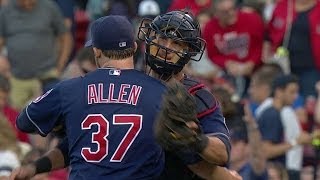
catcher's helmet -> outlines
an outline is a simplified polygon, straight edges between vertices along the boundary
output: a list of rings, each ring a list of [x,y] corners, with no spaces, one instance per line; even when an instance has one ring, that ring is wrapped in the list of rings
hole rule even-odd
[[[205,41],[201,37],[201,33],[199,25],[192,15],[187,12],[181,11],[172,11],[165,14],[157,16],[154,20],[144,19],[141,23],[139,29],[138,38],[145,41],[146,45],[145,56],[146,62],[152,70],[159,74],[164,79],[168,78],[173,74],[179,73],[186,64],[191,60],[199,61],[201,58],[204,51],[206,45]],[[188,46],[182,50],[171,49],[162,45],[158,43],[157,38],[167,39],[171,39],[175,42]],[[167,54],[173,53],[179,57],[179,59],[176,63],[168,61]],[[160,58],[159,53],[160,51],[164,51],[166,55]],[[152,47],[154,50],[156,46],[156,51],[151,51]]]

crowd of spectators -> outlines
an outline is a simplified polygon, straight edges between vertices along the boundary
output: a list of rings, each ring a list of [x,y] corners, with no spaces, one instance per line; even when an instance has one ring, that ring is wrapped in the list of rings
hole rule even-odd
[[[254,172],[256,179],[316,179],[320,159],[320,95],[320,23],[320,1],[316,0],[0,0],[0,167],[0,179],[8,175],[13,168],[35,159],[57,143],[53,136],[43,137],[25,134],[15,129],[15,120],[20,109],[62,80],[80,76],[96,68],[92,49],[84,47],[86,40],[90,38],[89,26],[92,21],[100,17],[111,14],[125,15],[137,28],[142,18],[152,18],[159,14],[167,11],[184,9],[195,15],[200,24],[203,37],[206,41],[206,51],[199,62],[190,62],[184,70],[186,74],[202,80],[219,100],[231,135],[232,148],[229,168],[237,171],[246,179],[253,176],[247,172]],[[135,56],[135,67],[143,71],[145,67],[143,42],[139,42],[139,49]],[[37,179],[66,179],[67,169],[37,177]]]

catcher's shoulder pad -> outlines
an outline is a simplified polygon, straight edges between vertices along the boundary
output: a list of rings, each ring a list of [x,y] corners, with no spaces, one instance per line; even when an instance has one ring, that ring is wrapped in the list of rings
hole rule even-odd
[[[208,90],[204,84],[194,79],[189,78],[185,78],[183,81],[183,83],[188,90],[188,92],[194,96],[196,100],[197,108],[197,118],[199,119],[213,112],[219,107],[219,103],[218,102],[211,92]]]

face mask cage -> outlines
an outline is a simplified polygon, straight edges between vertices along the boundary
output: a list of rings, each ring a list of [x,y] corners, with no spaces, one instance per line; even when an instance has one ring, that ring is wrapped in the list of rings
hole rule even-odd
[[[166,51],[176,53],[180,57],[188,57],[189,60],[200,61],[205,50],[206,46],[206,41],[199,37],[201,36],[200,28],[195,29],[192,25],[187,18],[182,18],[182,20],[173,20],[173,14],[169,19],[161,18],[161,15],[154,20],[148,19],[143,19],[140,25],[138,33],[138,39],[146,42],[146,45],[155,45],[166,50]],[[169,38],[175,41],[187,44],[188,50],[181,52],[175,51],[152,42],[156,38],[156,34],[163,38]],[[174,25],[169,24],[175,24]]]
[[[197,22],[193,22],[192,17],[187,14],[182,13],[177,11],[177,12],[168,13],[164,15],[160,15],[153,20],[149,19],[143,19],[140,25],[138,33],[138,39],[146,42],[145,58],[148,65],[157,73],[165,78],[169,77],[179,72],[183,69],[184,65],[190,61],[188,60],[200,61],[204,52],[206,46],[206,42],[200,37],[201,34],[199,26]],[[183,44],[186,44],[187,48],[185,50],[179,51],[174,50],[161,45],[157,43],[156,38],[171,39],[176,42]],[[173,53],[179,57],[179,60],[175,63],[171,62],[167,60],[167,54]],[[159,58],[159,51],[165,52],[165,57]],[[151,53],[151,46],[153,50]]]

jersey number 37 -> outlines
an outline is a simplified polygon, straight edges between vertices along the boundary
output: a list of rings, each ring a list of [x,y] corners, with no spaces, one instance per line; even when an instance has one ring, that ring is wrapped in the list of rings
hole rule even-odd
[[[109,134],[109,126],[110,128],[109,121],[101,114],[89,114],[83,121],[81,125],[82,130],[87,130],[91,129],[94,124],[99,128],[96,132],[92,133],[92,143],[97,145],[96,151],[94,151],[89,147],[83,147],[81,151],[81,155],[87,162],[91,162],[96,163],[102,161],[108,154],[108,144],[109,142],[107,138]],[[142,127],[142,116],[135,114],[118,114],[113,116],[112,125],[130,125],[130,127],[118,146],[110,159],[110,162],[121,162],[133,142],[139,133]]]

